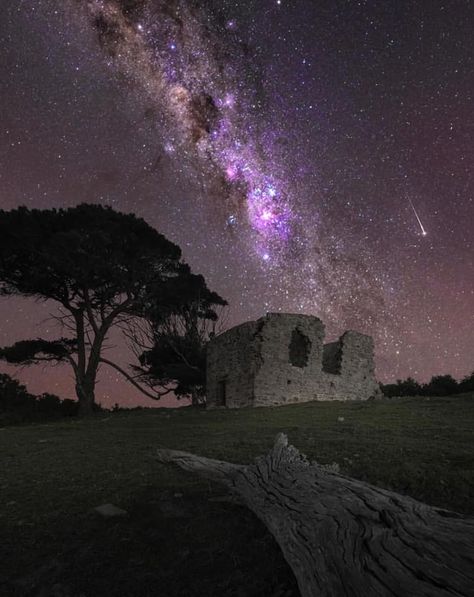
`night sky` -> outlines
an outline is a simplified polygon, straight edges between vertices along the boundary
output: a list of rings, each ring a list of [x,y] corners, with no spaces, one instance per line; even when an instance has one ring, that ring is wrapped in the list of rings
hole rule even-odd
[[[106,204],[138,215],[182,247],[185,259],[230,303],[226,326],[261,316],[269,310],[315,314],[325,322],[328,341],[350,328],[375,336],[378,378],[383,382],[410,375],[423,382],[434,374],[450,373],[459,378],[474,370],[474,177],[474,4],[469,0],[360,0],[215,0],[2,0],[0,23],[0,203],[2,208],[72,206],[82,202]],[[53,306],[14,298],[0,302],[0,346],[21,338],[58,335],[47,318]],[[53,391],[65,397],[73,395],[70,374],[65,368],[23,370],[18,375],[32,391]],[[113,373],[102,370],[97,395],[105,404],[137,404],[136,394]],[[127,362],[126,350],[115,348],[119,360]]]

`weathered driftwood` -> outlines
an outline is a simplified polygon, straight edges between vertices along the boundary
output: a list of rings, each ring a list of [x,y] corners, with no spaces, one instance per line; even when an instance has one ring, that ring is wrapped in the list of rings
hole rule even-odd
[[[474,520],[455,513],[434,508],[407,497],[338,474],[315,463],[311,463],[293,447],[288,445],[286,435],[280,434],[268,456],[258,458],[251,466],[237,465],[210,459],[179,451],[159,450],[158,458],[161,463],[171,463],[228,486],[266,525],[276,539],[297,580],[302,597],[331,596],[381,597],[386,596],[412,597],[433,596],[474,596]]]

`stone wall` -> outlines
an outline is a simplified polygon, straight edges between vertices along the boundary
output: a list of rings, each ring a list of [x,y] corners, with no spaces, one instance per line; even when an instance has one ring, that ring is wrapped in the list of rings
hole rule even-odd
[[[260,320],[259,343],[257,350],[261,356],[261,361],[255,377],[255,405],[263,406],[305,401],[315,399],[314,389],[321,385],[322,377],[321,367],[324,333],[324,325],[318,318],[304,315],[286,314],[269,314]]]
[[[258,362],[258,357],[252,349],[257,322],[247,322],[229,330],[211,340],[207,347],[207,405],[212,406],[218,406],[239,407],[253,404],[254,390],[253,384],[254,378],[253,372]]]
[[[341,340],[331,343],[325,344],[323,348],[323,372],[334,374],[339,374],[341,371],[341,359],[342,355],[341,350]]]
[[[346,331],[338,341],[324,346],[323,369],[324,384],[320,389],[320,399],[355,400],[364,400],[381,395],[379,385],[375,379],[374,356],[374,345],[371,337],[354,331]]]
[[[316,317],[293,314],[270,313],[258,320],[240,325],[214,338],[208,345],[207,366],[207,402],[210,407],[223,406],[232,407],[277,405],[315,400],[365,400],[380,393],[374,376],[373,341],[369,336],[350,331],[343,334],[339,341],[324,345],[324,324]]]

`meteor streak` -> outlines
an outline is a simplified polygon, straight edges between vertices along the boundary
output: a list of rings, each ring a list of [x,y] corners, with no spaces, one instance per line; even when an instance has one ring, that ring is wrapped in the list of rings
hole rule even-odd
[[[427,232],[424,227],[418,214],[411,199],[409,199],[409,201],[415,215],[421,230],[422,236],[427,236]]]

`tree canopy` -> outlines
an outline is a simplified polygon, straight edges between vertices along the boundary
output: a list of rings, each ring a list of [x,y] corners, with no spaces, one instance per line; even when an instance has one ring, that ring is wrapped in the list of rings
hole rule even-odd
[[[95,399],[94,391],[99,365],[106,364],[113,367],[150,397],[159,397],[161,393],[142,388],[137,377],[103,356],[104,342],[112,326],[127,330],[139,320],[153,319],[155,328],[161,326],[175,314],[186,312],[187,302],[192,299],[197,319],[214,318],[213,303],[221,304],[225,301],[207,289],[204,279],[191,273],[189,266],[182,261],[180,248],[135,215],[121,213],[100,205],[83,204],[73,208],[40,210],[22,207],[11,211],[0,211],[0,294],[4,296],[26,296],[41,300],[55,301],[58,307],[55,317],[67,335],[56,340],[37,339],[18,342],[0,351],[0,357],[14,363],[32,364],[46,361],[67,362],[74,371],[77,394],[82,412],[90,412]],[[206,294],[206,302],[195,301],[199,293]],[[128,334],[129,341],[134,334]]]
[[[228,304],[218,294],[209,290],[202,276],[190,274],[186,277],[175,278],[168,286],[168,292],[176,298],[172,310],[156,310],[156,305],[152,305],[148,315],[144,320],[146,328],[141,327],[139,339],[134,343],[144,349],[137,355],[141,365],[134,369],[153,386],[164,388],[171,387],[177,397],[190,396],[195,405],[204,399],[205,385],[206,345],[211,336],[216,333],[216,324],[218,320],[218,310]]]

